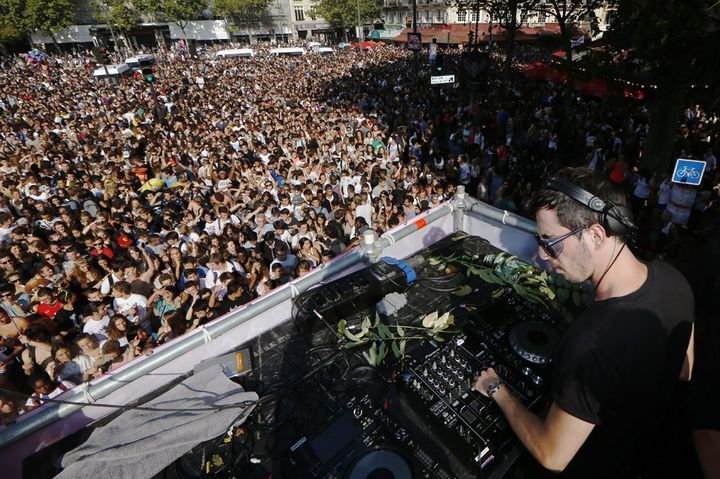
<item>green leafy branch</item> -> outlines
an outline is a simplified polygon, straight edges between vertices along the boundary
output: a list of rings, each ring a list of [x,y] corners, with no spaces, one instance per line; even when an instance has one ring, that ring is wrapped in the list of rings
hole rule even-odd
[[[354,332],[348,328],[346,320],[340,320],[338,324],[338,333],[348,340],[344,347],[348,349],[357,347],[368,346],[368,355],[370,363],[374,366],[378,366],[384,362],[390,352],[398,360],[404,356],[408,340],[424,340],[430,338],[437,342],[445,341],[441,334],[457,332],[446,329],[454,323],[454,318],[449,312],[441,315],[436,311],[423,318],[422,327],[395,324],[387,326],[376,312],[374,325],[369,318],[365,318],[360,325],[360,331]]]
[[[556,300],[562,303],[567,303],[570,299],[578,307],[589,303],[592,299],[591,293],[584,285],[570,282],[561,275],[544,271],[538,272],[533,265],[523,261],[515,256],[501,252],[497,254],[489,254],[481,258],[479,255],[448,256],[433,257],[429,259],[429,264],[444,268],[453,264],[462,265],[466,270],[467,277],[476,276],[487,283],[512,288],[518,295],[531,302],[541,304],[549,309],[549,303]],[[453,293],[458,295],[469,294],[470,291],[458,291]],[[466,285],[461,288],[470,289]]]

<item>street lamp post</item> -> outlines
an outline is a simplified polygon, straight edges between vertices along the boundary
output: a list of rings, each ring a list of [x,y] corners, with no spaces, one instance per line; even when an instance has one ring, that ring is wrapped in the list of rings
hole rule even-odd
[[[360,58],[363,54],[363,42],[362,27],[360,17],[360,0],[356,0],[357,12],[357,31],[359,39]]]
[[[417,33],[417,0],[413,0],[412,4],[413,20],[413,25],[412,23],[413,29],[413,33]]]

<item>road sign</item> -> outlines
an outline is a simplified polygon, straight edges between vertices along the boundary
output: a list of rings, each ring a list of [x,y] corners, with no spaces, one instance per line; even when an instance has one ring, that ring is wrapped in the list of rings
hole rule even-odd
[[[674,170],[672,181],[678,183],[695,186],[697,186],[701,184],[702,179],[707,162],[682,158],[677,160]]]
[[[440,76],[431,76],[431,85],[451,84],[455,82],[455,75],[444,75]]]
[[[422,37],[421,33],[407,32],[407,49],[418,52],[422,50]]]

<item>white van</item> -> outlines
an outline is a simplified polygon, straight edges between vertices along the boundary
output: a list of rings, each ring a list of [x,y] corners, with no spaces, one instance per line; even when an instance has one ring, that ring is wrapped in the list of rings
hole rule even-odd
[[[304,48],[296,47],[285,47],[281,48],[270,49],[270,56],[300,56],[305,55],[306,51]]]
[[[318,47],[313,50],[313,51],[318,54],[323,55],[333,55],[336,53],[335,52],[332,48],[328,47]]]
[[[250,58],[255,56],[254,50],[246,48],[242,49],[228,49],[220,50],[215,53],[215,58],[232,58],[237,57],[246,58]]]
[[[115,64],[111,65],[101,66],[95,69],[92,76],[97,80],[105,80],[113,84],[118,83],[122,78],[126,78],[132,75],[132,71],[127,64]]]
[[[148,61],[152,64],[156,64],[156,59],[154,55],[150,54],[144,54],[136,56],[130,57],[125,60],[125,64],[130,68],[134,70],[140,70],[140,61]]]

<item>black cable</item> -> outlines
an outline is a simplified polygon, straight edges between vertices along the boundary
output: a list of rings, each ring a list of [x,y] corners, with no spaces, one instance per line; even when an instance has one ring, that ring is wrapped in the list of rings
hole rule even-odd
[[[180,408],[159,408],[131,405],[122,405],[103,403],[89,403],[79,402],[50,398],[35,398],[31,395],[17,392],[0,387],[0,391],[7,394],[27,400],[32,398],[37,399],[42,402],[46,402],[73,405],[82,406],[82,407],[89,406],[120,409],[133,409],[143,411],[170,412],[205,411],[216,411],[235,408],[243,408],[258,403],[254,400],[250,401],[243,401],[237,404],[213,407],[209,408],[204,407]]]
[[[621,249],[609,265],[593,289],[593,295],[594,297],[602,281],[606,275],[615,263],[621,254],[624,249],[627,243],[623,243]]]
[[[454,272],[443,275],[433,276],[419,276],[417,280],[424,280],[438,282],[449,282],[453,280],[462,274],[459,270]]]

